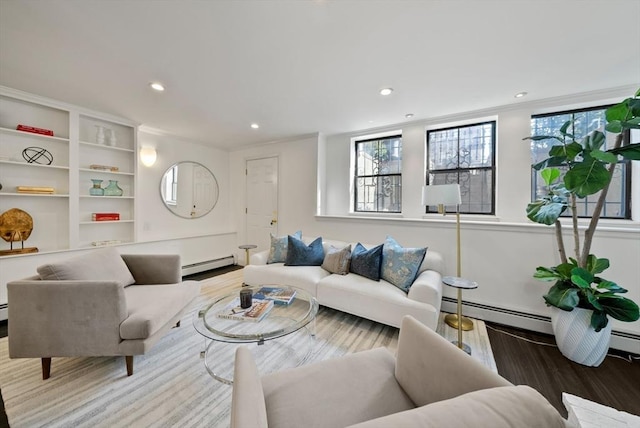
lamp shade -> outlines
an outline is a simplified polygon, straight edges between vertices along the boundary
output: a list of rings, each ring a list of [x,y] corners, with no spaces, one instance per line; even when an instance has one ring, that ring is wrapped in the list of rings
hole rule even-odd
[[[140,159],[143,164],[148,167],[152,166],[155,162],[157,157],[156,151],[154,148],[150,147],[143,147],[140,151]]]
[[[422,205],[457,205],[461,204],[460,186],[457,184],[433,185],[423,186]]]

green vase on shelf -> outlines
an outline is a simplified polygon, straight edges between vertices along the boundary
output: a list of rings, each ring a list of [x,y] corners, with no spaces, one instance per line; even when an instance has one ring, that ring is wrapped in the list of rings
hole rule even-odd
[[[104,194],[104,190],[101,186],[103,180],[95,179],[91,179],[93,185],[89,190],[89,194],[92,196],[103,196]]]
[[[123,194],[123,189],[118,186],[118,182],[115,180],[109,180],[109,182],[108,186],[104,188],[104,196],[122,196]]]

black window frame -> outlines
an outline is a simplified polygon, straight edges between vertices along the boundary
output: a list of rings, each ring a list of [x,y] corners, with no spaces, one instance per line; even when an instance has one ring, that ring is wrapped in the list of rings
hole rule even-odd
[[[618,160],[618,164],[622,165],[625,170],[624,175],[625,178],[624,185],[625,190],[622,196],[624,199],[624,216],[620,216],[614,217],[606,215],[606,203],[604,204],[602,213],[600,218],[611,220],[631,220],[631,194],[632,180],[631,161],[627,159]],[[564,110],[554,112],[535,114],[531,114],[530,121],[537,118],[566,115],[571,113],[573,121],[575,113],[581,113],[598,110],[605,110],[614,104],[604,105]],[[532,169],[531,176],[531,202],[535,201],[536,197],[536,188],[537,172]],[[630,129],[623,131],[623,145],[629,144],[631,137]],[[566,218],[572,216],[568,209],[561,217]],[[577,217],[582,219],[591,218],[591,215],[578,215]],[[567,132],[573,134],[570,127]],[[587,196],[584,203],[589,203]]]
[[[496,209],[496,144],[497,137],[496,133],[497,125],[497,120],[486,121],[449,127],[429,129],[426,133],[426,161],[425,184],[430,186],[430,175],[435,173],[429,169],[430,161],[430,152],[429,148],[430,134],[436,132],[440,132],[454,129],[461,130],[459,129],[469,128],[486,125],[491,125],[491,141],[492,145],[491,160],[491,166],[487,167],[452,168],[437,170],[437,174],[457,174],[458,178],[456,182],[460,182],[459,176],[461,172],[468,172],[475,170],[490,171],[492,179],[491,182],[491,208],[490,212],[480,212],[467,210],[463,210],[464,200],[463,194],[463,202],[460,206],[460,214],[483,215],[494,216]],[[426,206],[425,213],[437,213],[437,207],[433,208]],[[455,210],[447,210],[447,212],[455,212]],[[458,153],[459,151],[459,141],[458,143]]]
[[[394,214],[398,214],[402,213],[402,195],[400,192],[400,209],[397,211],[382,210],[376,209],[375,211],[371,210],[358,210],[358,179],[385,177],[399,177],[400,184],[399,187],[402,193],[402,168],[400,168],[400,173],[363,175],[358,175],[358,144],[367,143],[375,141],[380,141],[398,139],[400,140],[400,149],[402,150],[402,133],[397,134],[381,137],[360,139],[354,141],[354,157],[355,161],[354,180],[354,188],[353,209],[355,213]]]

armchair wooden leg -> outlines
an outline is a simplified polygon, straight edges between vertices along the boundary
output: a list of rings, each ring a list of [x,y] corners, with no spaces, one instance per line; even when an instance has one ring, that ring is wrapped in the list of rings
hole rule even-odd
[[[134,357],[132,356],[125,356],[126,365],[127,371],[127,375],[130,376],[133,374],[133,365]]]
[[[47,380],[50,376],[51,364],[51,358],[49,357],[47,358],[41,358],[43,380]]]

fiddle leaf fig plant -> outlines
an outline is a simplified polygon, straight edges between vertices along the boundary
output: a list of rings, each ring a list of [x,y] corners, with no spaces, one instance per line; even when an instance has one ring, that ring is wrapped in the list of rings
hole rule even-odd
[[[538,267],[533,277],[542,280],[555,282],[544,297],[547,304],[569,312],[577,307],[593,310],[591,325],[598,332],[608,324],[608,316],[622,321],[631,322],[640,319],[638,304],[621,295],[628,291],[613,282],[597,276],[609,267],[609,260],[597,257],[589,252],[615,168],[620,159],[640,160],[640,143],[625,142],[624,133],[632,129],[640,129],[640,90],[633,96],[605,110],[606,123],[605,130],[616,135],[615,142],[611,149],[605,149],[606,135],[597,129],[579,141],[569,132],[572,122],[567,120],[558,130],[556,135],[537,135],[524,138],[531,141],[555,140],[556,144],[550,148],[547,158],[531,167],[540,172],[547,193],[529,204],[526,210],[528,218],[537,223],[554,226],[561,264],[551,267]],[[600,192],[587,227],[582,237],[578,226],[577,201]],[[568,209],[571,216],[575,258],[567,257],[560,218]]]

